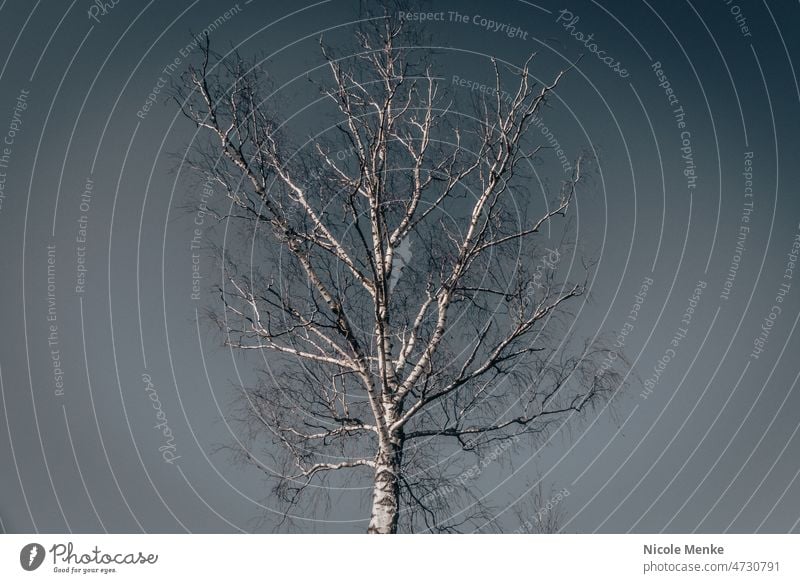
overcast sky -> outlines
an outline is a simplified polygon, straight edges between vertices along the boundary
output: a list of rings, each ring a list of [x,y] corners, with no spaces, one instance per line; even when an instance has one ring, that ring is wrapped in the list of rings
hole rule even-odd
[[[551,102],[543,121],[571,159],[588,151],[598,160],[578,199],[575,218],[579,249],[597,260],[591,300],[580,308],[575,329],[588,336],[626,331],[624,351],[634,365],[628,389],[607,408],[558,432],[539,449],[516,451],[510,463],[492,464],[475,485],[500,511],[529,498],[531,486],[570,494],[558,500],[565,532],[783,532],[800,530],[799,341],[800,271],[790,255],[800,230],[799,174],[800,92],[792,58],[799,56],[800,7],[795,3],[655,1],[621,2],[503,0],[498,2],[430,2],[427,27],[442,84],[462,100],[474,85],[490,80],[489,56],[516,65],[538,50],[536,74],[546,79],[584,55]],[[177,169],[194,130],[164,98],[164,87],[196,57],[194,36],[207,29],[215,46],[266,58],[282,107],[298,135],[318,131],[324,121],[309,104],[318,97],[306,73],[323,63],[317,39],[347,44],[359,17],[358,1],[299,2],[123,1],[107,9],[86,0],[73,2],[6,0],[0,3],[0,291],[3,300],[0,351],[0,519],[5,532],[184,532],[272,531],[279,522],[263,471],[235,464],[225,447],[238,441],[230,415],[238,384],[254,380],[259,358],[231,354],[198,313],[216,301],[207,289],[214,279],[213,264],[205,251],[199,256],[200,290],[194,290],[192,237],[198,215],[186,211],[202,194],[202,186]],[[329,510],[297,517],[300,531],[363,532],[369,516],[364,489],[338,491]],[[558,185],[563,170],[554,152],[546,152],[539,167],[546,183]],[[216,235],[203,223],[201,240],[204,250]],[[508,511],[498,519],[510,529],[514,518]],[[638,301],[636,322],[628,317]]]

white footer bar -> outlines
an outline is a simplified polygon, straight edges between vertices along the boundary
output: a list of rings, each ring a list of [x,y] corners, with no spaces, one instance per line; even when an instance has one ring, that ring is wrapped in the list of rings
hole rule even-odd
[[[148,581],[252,581],[320,581],[327,583],[455,581],[459,583],[501,581],[612,581],[620,583],[646,581],[685,581],[800,582],[800,535],[402,535],[381,537],[360,535],[41,535],[0,535],[0,581],[109,581],[114,583]]]

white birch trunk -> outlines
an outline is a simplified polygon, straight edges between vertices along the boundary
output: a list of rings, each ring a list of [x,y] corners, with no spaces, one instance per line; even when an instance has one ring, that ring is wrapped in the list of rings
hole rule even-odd
[[[385,446],[378,457],[375,473],[371,517],[368,529],[368,534],[395,534],[397,530],[399,513],[399,480],[401,465],[402,443],[391,443]]]

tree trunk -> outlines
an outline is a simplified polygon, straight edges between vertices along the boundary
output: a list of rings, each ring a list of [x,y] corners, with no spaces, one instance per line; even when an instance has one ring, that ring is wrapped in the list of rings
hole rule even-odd
[[[382,446],[377,462],[375,473],[372,508],[370,521],[368,529],[368,534],[395,534],[397,530],[399,513],[399,484],[402,450],[402,441]]]

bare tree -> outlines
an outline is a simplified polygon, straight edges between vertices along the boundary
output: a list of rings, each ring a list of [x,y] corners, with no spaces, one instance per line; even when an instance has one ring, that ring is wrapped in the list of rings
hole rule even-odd
[[[547,249],[539,238],[556,218],[567,216],[581,180],[582,160],[549,201],[537,205],[529,171],[542,149],[531,130],[565,72],[558,73],[549,84],[536,83],[530,71],[533,56],[518,68],[487,61],[495,87],[476,96],[468,113],[457,111],[423,52],[404,44],[406,25],[388,14],[358,31],[358,51],[341,57],[321,42],[327,76],[321,96],[335,118],[330,129],[295,147],[276,110],[269,77],[261,65],[233,53],[223,57],[204,45],[201,62],[188,70],[175,94],[181,109],[207,139],[193,142],[190,166],[215,180],[227,193],[226,206],[214,208],[220,218],[246,226],[249,262],[225,248],[219,311],[212,314],[229,346],[270,353],[269,367],[256,387],[247,389],[243,413],[253,438],[267,435],[278,447],[275,491],[291,510],[309,488],[337,472],[365,472],[372,481],[370,533],[396,533],[397,529],[451,531],[490,517],[468,479],[458,479],[444,450],[452,446],[481,458],[490,447],[545,435],[551,427],[600,403],[618,385],[617,371],[599,366],[607,351],[596,343],[569,343],[569,306],[586,292],[587,268],[577,283],[565,283],[557,260],[571,245],[567,237]],[[503,91],[510,76],[514,90]]]
[[[563,521],[566,514],[563,507],[563,503],[570,493],[566,487],[555,492],[551,490],[546,494],[541,478],[535,487],[527,487],[527,495],[511,507],[519,525],[514,533],[537,534],[555,534],[561,530]]]

